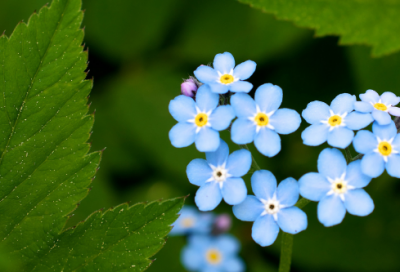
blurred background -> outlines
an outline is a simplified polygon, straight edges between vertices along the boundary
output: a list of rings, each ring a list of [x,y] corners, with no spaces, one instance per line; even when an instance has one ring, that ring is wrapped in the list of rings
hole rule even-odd
[[[92,150],[106,149],[90,194],[85,198],[68,223],[71,227],[98,209],[107,208],[128,201],[132,203],[177,197],[190,194],[186,203],[192,204],[197,187],[188,182],[185,171],[187,165],[193,158],[205,158],[192,146],[181,149],[172,148],[168,138],[168,132],[175,122],[168,112],[168,102],[179,94],[182,80],[189,77],[199,65],[211,63],[215,54],[227,51],[233,53],[237,64],[250,59],[258,64],[256,71],[249,81],[256,86],[269,82],[281,86],[284,92],[283,106],[301,112],[310,101],[318,100],[330,103],[335,96],[345,92],[357,95],[371,89],[381,92],[390,91],[400,95],[400,53],[373,60],[370,56],[370,48],[362,46],[343,47],[338,45],[338,37],[315,38],[312,30],[302,29],[232,0],[149,0],[145,1],[123,0],[83,0],[83,7],[86,11],[84,22],[86,36],[85,40],[89,53],[89,78],[94,77],[94,88],[90,96],[91,110],[96,112],[92,138]],[[385,174],[365,188],[374,200],[376,208],[370,216],[363,218],[346,215],[343,224],[326,229],[317,220],[315,202],[305,207],[309,220],[308,229],[294,237],[293,271],[400,271],[400,182]],[[299,130],[290,135],[282,135],[282,151],[275,158],[266,158],[256,152],[252,143],[250,147],[260,166],[273,172],[279,181],[287,177],[298,179],[305,173],[316,170],[316,163],[319,152],[328,145],[309,147],[302,144],[300,134],[307,125],[304,120]],[[262,272],[277,271],[279,259],[280,239],[272,247],[262,248],[251,240],[251,223],[234,219],[231,232],[242,242],[241,256],[247,264],[247,271]],[[22,20],[26,22],[34,10],[38,10],[50,0],[0,0],[0,28],[10,35],[18,22]],[[147,271],[185,271],[180,262],[180,252],[185,243],[184,237],[170,237],[165,247],[154,257],[158,260]],[[224,131],[221,135],[230,145],[232,151],[240,148],[230,142],[229,132]],[[231,207],[224,203],[217,208],[216,213],[226,212],[232,214]],[[250,173],[244,177],[250,191]]]

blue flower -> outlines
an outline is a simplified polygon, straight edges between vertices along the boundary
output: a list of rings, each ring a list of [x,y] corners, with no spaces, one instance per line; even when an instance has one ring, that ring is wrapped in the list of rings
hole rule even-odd
[[[189,206],[184,206],[180,212],[180,216],[172,225],[173,227],[169,235],[185,235],[191,233],[210,233],[212,227],[214,216],[210,213],[200,213],[196,208]]]
[[[361,160],[361,169],[363,173],[371,177],[375,178],[381,175],[386,167],[388,174],[396,178],[400,178],[400,137],[397,133],[396,127],[393,121],[387,125],[383,126],[374,121],[372,128],[373,133],[365,130],[359,131],[354,139],[353,145],[356,151],[362,154],[365,154]]]
[[[244,149],[236,151],[229,155],[229,147],[222,139],[219,148],[214,152],[206,152],[206,160],[202,159],[195,159],[190,162],[186,170],[188,178],[191,183],[200,187],[196,194],[195,199],[196,204],[201,211],[209,211],[217,207],[224,197],[225,202],[231,205],[236,205],[243,201],[247,194],[247,189],[243,180],[241,177],[247,173],[250,169],[252,160],[250,152]]]
[[[228,105],[224,106],[218,106],[219,100],[218,94],[212,93],[207,85],[203,85],[197,90],[196,102],[191,98],[184,95],[180,95],[170,102],[169,106],[169,110],[174,119],[179,122],[169,131],[169,137],[172,145],[179,148],[188,146],[195,142],[196,148],[202,152],[211,152],[216,150],[220,143],[219,131],[227,129],[235,115],[232,107]]]
[[[241,272],[245,270],[245,263],[237,256],[240,249],[240,245],[237,239],[230,235],[225,234],[225,235],[216,236],[200,235],[194,235],[190,237],[188,245],[184,247],[181,253],[181,261],[184,267],[189,271],[212,272]]]
[[[320,154],[318,160],[318,169],[319,173],[312,172],[306,174],[299,179],[299,183],[300,193],[303,197],[313,201],[319,201],[318,208],[318,219],[326,227],[332,226],[341,223],[347,211],[352,215],[363,216],[369,215],[374,210],[374,204],[370,196],[362,188],[369,184],[371,178],[363,174],[361,170],[361,164],[360,160],[352,162],[348,165],[342,153],[337,149],[326,148]]]
[[[373,120],[370,114],[367,113],[353,112],[355,99],[357,98],[353,95],[345,93],[337,96],[331,103],[330,108],[325,102],[316,101],[309,103],[306,108],[302,113],[303,118],[311,125],[304,130],[301,136],[305,145],[316,146],[320,145],[328,140],[328,144],[334,147],[341,148],[345,148],[350,145],[354,137],[354,132],[351,130],[359,130],[369,125]]]
[[[203,65],[198,67],[194,72],[194,74],[199,81],[209,85],[212,91],[215,93],[223,94],[229,91],[234,92],[243,92],[248,93],[252,89],[253,85],[246,81],[241,81],[248,79],[254,72],[256,67],[256,63],[250,60],[243,62],[235,67],[235,60],[231,53],[225,52],[226,53],[218,54],[215,56],[213,64],[214,68]]]
[[[288,178],[282,181],[277,188],[277,180],[270,171],[264,170],[259,170],[254,173],[251,179],[252,188],[255,196],[249,194],[243,203],[233,206],[233,213],[239,219],[245,221],[254,221],[252,229],[252,236],[255,242],[263,246],[268,246],[274,243],[281,228],[286,233],[295,234],[307,228],[307,216],[302,210],[294,206],[299,198],[299,190],[298,183],[292,178]]]
[[[238,118],[232,125],[231,133],[232,141],[238,144],[246,144],[253,141],[259,152],[266,156],[271,157],[276,155],[281,149],[281,144],[279,134],[288,134],[297,130],[301,122],[300,116],[296,111],[289,109],[278,109],[282,102],[283,93],[280,87],[268,83],[260,86],[256,91],[254,101],[249,95],[241,93],[231,96],[231,103]]]
[[[394,94],[390,92],[385,92],[380,96],[376,91],[372,90],[367,90],[365,94],[360,94],[360,99],[363,101],[357,101],[354,105],[356,111],[367,113],[372,113],[373,119],[377,121],[381,125],[388,125],[391,121],[391,115],[396,116],[400,116],[400,107],[392,107],[400,102],[400,98]]]

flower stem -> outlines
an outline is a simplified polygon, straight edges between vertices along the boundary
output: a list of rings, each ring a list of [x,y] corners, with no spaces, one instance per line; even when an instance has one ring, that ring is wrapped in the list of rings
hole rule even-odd
[[[347,163],[350,163],[352,160],[352,156],[349,148],[347,148],[349,147],[345,148],[345,152],[346,158]]]
[[[252,154],[251,153],[252,158],[252,162],[253,168],[255,168],[257,170],[261,170],[261,169],[254,158]],[[243,147],[249,151],[250,151],[247,145],[245,144],[241,146],[243,146]]]
[[[279,267],[279,272],[290,272],[292,254],[293,242],[293,235],[283,232],[281,243],[281,253]]]

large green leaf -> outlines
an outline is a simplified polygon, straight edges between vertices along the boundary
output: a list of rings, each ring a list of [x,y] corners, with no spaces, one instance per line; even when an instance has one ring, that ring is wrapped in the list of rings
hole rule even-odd
[[[298,0],[294,1],[286,0],[238,0],[269,13],[275,14],[280,19],[289,20],[295,22],[298,26],[316,29],[316,36],[335,35],[340,36],[340,43],[345,45],[356,44],[366,44],[372,46],[372,54],[376,56],[380,56],[394,52],[400,49],[400,22],[397,17],[400,12],[400,2],[391,0],[348,0],[344,1],[330,0]]]

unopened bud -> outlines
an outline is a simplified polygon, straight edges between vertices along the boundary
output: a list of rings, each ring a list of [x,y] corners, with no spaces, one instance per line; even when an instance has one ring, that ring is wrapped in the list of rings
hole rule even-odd
[[[196,84],[194,79],[190,78],[186,80],[181,84],[181,93],[186,96],[191,97],[193,97],[198,88],[198,87]]]
[[[232,224],[231,217],[227,214],[221,214],[215,218],[213,230],[213,233],[218,234],[224,233],[228,231],[231,227],[231,222]]]

